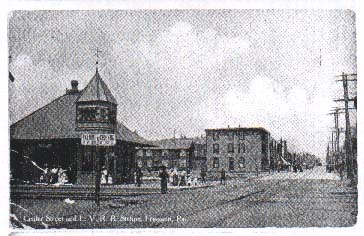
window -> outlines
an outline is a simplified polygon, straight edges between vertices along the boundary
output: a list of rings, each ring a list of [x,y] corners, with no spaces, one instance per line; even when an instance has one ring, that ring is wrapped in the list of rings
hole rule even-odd
[[[228,152],[230,153],[234,153],[234,144],[233,143],[229,143],[228,146]]]
[[[232,158],[229,158],[229,170],[234,170],[234,158],[230,157]]]
[[[219,144],[213,144],[213,153],[219,153]]]
[[[96,116],[97,112],[96,107],[89,107],[85,108],[79,108],[77,114],[77,120],[81,122],[95,122],[96,120]]]
[[[262,154],[265,154],[266,152],[266,145],[263,141],[262,146]]]
[[[172,160],[171,163],[171,167],[173,168],[177,168],[178,166],[178,161],[176,160]]]
[[[239,137],[241,140],[245,140],[245,135],[244,131],[240,131],[239,133]]]
[[[219,168],[219,159],[216,157],[214,157],[213,160],[213,168]]]
[[[216,130],[216,132],[213,132],[212,136],[213,134],[213,139],[214,141],[219,140],[219,134]]]
[[[143,168],[147,168],[148,164],[147,160],[145,158],[143,161],[143,165],[142,166]]]
[[[152,167],[152,162],[154,161],[150,160],[147,160],[147,167],[150,168]]]
[[[239,163],[239,167],[241,168],[245,168],[245,158],[244,157],[240,157]]]
[[[157,167],[161,166],[162,163],[161,162],[159,158],[155,158],[157,159],[153,159],[153,167]]]
[[[157,157],[158,155],[158,150],[152,150],[152,155],[153,157]]]
[[[78,108],[77,113],[77,121],[82,122],[96,122],[111,123],[115,123],[116,121],[116,111],[115,109],[111,109],[111,111],[109,107],[97,107],[92,106],[88,107],[82,107]]]
[[[179,163],[179,167],[186,167],[186,160],[180,160]]]
[[[244,153],[246,152],[245,144],[243,143],[241,143],[240,147],[241,145],[241,152]]]
[[[234,133],[233,132],[229,132],[228,130],[227,137],[228,135],[228,140],[230,140],[230,141],[234,139]]]

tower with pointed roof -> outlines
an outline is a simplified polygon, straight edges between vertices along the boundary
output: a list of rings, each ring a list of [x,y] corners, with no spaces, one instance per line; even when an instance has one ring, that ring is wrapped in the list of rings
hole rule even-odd
[[[105,83],[102,79],[98,71],[98,68],[96,68],[96,73],[85,88],[82,93],[79,97],[76,102],[76,129],[81,131],[82,130],[97,130],[114,131],[116,130],[117,112],[117,103],[115,98]]]

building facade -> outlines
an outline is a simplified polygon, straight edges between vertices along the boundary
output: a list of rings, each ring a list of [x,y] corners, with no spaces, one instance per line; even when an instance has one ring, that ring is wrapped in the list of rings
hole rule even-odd
[[[154,147],[145,147],[139,148],[136,154],[136,159],[137,165],[144,171],[154,171],[158,170],[160,166],[164,166],[171,169],[175,168],[178,170],[185,170],[189,172],[193,171],[198,172],[203,168],[206,168],[206,146],[205,137],[191,138],[181,137],[183,138],[176,138],[159,140],[153,142]]]
[[[144,171],[156,171],[162,166],[169,168],[175,168],[181,170],[187,170],[191,169],[192,164],[193,148],[193,143],[192,139],[186,138],[174,138],[172,139],[165,139],[152,142],[155,147],[145,147],[139,148],[136,154],[136,158],[137,166],[141,168]]]
[[[270,151],[270,133],[263,128],[231,128],[216,129],[206,129],[206,146],[207,168],[208,172],[217,172],[223,170],[230,172],[251,172],[268,170],[270,167],[271,156]]]
[[[95,173],[102,167],[106,169],[114,185],[133,181],[132,171],[135,166],[135,155],[136,147],[151,146],[149,142],[130,130],[120,122],[117,121],[117,103],[114,97],[96,69],[96,73],[84,89],[79,91],[77,81],[71,81],[72,88],[67,90],[65,94],[10,126],[10,146],[11,150],[10,163],[12,178],[19,183],[26,181],[31,182],[38,182],[42,171],[47,168],[61,168],[67,171],[68,177],[73,184],[94,184]],[[81,140],[82,134],[103,134],[115,137],[115,145],[98,147],[82,145]]]

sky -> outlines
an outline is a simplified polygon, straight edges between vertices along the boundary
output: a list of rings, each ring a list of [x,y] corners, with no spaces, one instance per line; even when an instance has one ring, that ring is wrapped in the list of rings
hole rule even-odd
[[[327,114],[338,104],[332,101],[343,96],[342,84],[335,81],[341,73],[356,73],[356,37],[355,14],[348,10],[150,10],[132,11],[14,11],[8,17],[9,52],[11,56],[9,68],[16,80],[9,84],[9,107],[10,123],[13,123],[65,93],[72,80],[78,80],[82,89],[95,74],[96,49],[99,49],[99,72],[118,102],[118,119],[131,129],[147,139],[172,138],[174,133],[190,137],[203,135],[206,128],[238,127],[265,127],[275,139],[286,138],[290,151],[309,152],[323,157],[331,134],[334,118]],[[356,94],[356,83],[350,83],[350,96]],[[356,125],[356,112],[351,112],[351,122]],[[344,128],[344,116],[340,117],[340,125]]]

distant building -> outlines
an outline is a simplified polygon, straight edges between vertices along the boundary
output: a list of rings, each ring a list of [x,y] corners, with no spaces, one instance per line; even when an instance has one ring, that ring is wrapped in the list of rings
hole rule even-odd
[[[175,138],[170,139],[165,139],[152,142],[155,147],[145,147],[139,148],[136,154],[136,161],[138,166],[144,170],[154,171],[159,169],[160,166],[164,166],[170,168],[184,169],[186,170],[191,168],[191,160],[193,152],[193,140],[189,138]]]
[[[11,154],[10,165],[12,178],[18,181],[38,182],[40,176],[39,169],[31,170],[29,163],[34,162],[41,168],[59,168],[66,169],[71,182],[82,184],[93,184],[96,168],[96,161],[100,161],[100,165],[105,167],[114,184],[132,182],[132,169],[134,168],[136,147],[148,146],[152,145],[148,141],[131,131],[122,123],[117,121],[117,102],[105,83],[96,68],[96,73],[84,89],[79,91],[77,81],[72,81],[72,87],[65,94],[20,120],[10,126],[10,140]],[[81,135],[86,134],[114,134],[116,139],[116,145],[103,147],[87,146],[81,145]]]
[[[192,158],[191,163],[192,170],[200,171],[202,167],[203,168],[206,169],[207,167],[207,152],[206,141],[206,137],[201,136],[193,139],[193,154]]]
[[[215,172],[219,171],[223,168],[229,172],[252,172],[258,170],[269,170],[271,158],[270,149],[270,140],[271,140],[269,132],[263,128],[222,128],[220,129],[206,129],[206,144],[207,168],[209,172]]]
[[[137,165],[145,171],[154,171],[158,170],[161,165],[165,166],[168,168],[175,168],[179,170],[189,170],[187,171],[195,170],[199,171],[202,167],[206,167],[206,145],[204,137],[198,138],[189,138],[183,137],[181,138],[175,138],[153,141],[154,147],[143,147],[139,148],[136,154],[136,159]]]

